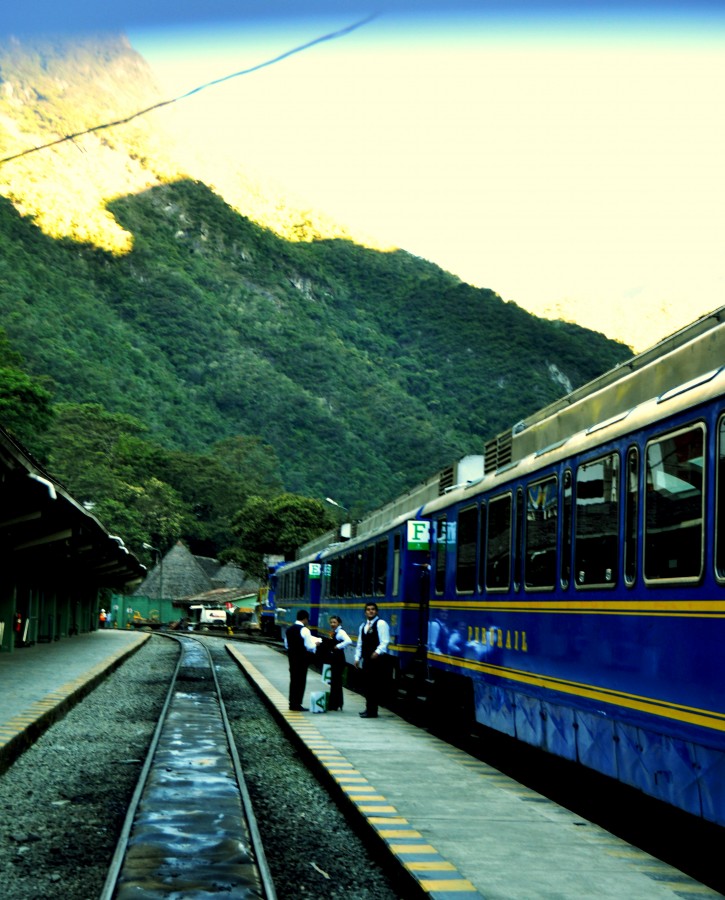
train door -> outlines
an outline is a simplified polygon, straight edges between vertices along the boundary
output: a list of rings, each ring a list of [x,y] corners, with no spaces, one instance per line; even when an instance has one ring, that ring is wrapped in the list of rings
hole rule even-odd
[[[416,645],[416,658],[426,659],[430,616],[431,570],[431,523],[426,520],[411,520],[406,523],[406,528],[402,533],[396,534],[396,555],[401,540],[403,541],[402,556],[405,561],[405,578],[403,604],[408,603],[417,610],[415,627],[411,631],[411,635]]]
[[[322,582],[323,566],[319,559],[319,554],[313,562],[308,563],[306,573],[302,569],[305,587],[304,592],[304,601],[308,607],[310,615],[310,626],[314,631],[320,627],[320,605]],[[322,626],[324,629],[324,622]]]

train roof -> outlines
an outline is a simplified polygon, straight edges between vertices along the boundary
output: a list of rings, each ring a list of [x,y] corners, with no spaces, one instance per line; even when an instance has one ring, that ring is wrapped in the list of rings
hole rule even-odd
[[[486,443],[484,450],[484,471],[490,472],[607,420],[707,372],[720,367],[725,359],[725,307],[720,307],[626,362],[622,363],[585,385],[528,417]]]
[[[576,435],[587,435],[623,420],[637,407],[673,391],[704,374],[718,370],[725,360],[725,306],[722,306],[533,414],[485,443],[483,456],[467,456],[437,473],[429,479],[352,525],[352,546],[424,511],[444,507],[453,496],[465,496],[477,486],[491,483],[490,476],[507,472],[509,468],[524,459],[557,449]],[[337,532],[333,530],[298,549],[298,562],[330,549],[338,549]],[[631,419],[620,428],[629,429],[633,423]]]
[[[563,440],[548,446],[539,448],[523,459],[512,461],[507,465],[488,473],[477,482],[464,486],[447,496],[427,504],[421,512],[425,515],[429,515],[454,503],[461,502],[506,484],[515,472],[523,477],[573,456],[590,451],[595,451],[598,446],[625,436],[654,422],[662,421],[711,399],[725,395],[725,366],[719,366],[647,400],[608,419],[595,423]]]
[[[351,524],[351,532],[350,541],[355,542],[360,538],[368,538],[390,527],[399,519],[403,521],[411,518],[428,502],[450,491],[459,485],[479,479],[483,474],[483,455],[469,455],[460,459],[389,503]],[[317,552],[326,551],[331,545],[344,544],[348,541],[338,541],[338,531],[330,531],[301,546],[297,552],[297,559],[301,560]]]

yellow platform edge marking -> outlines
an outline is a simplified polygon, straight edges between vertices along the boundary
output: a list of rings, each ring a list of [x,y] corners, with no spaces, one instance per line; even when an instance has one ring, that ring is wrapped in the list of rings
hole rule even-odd
[[[410,856],[418,854],[441,856],[431,844],[420,843],[424,838],[412,826],[408,829],[390,829],[391,825],[409,825],[408,820],[399,815],[384,816],[379,813],[397,814],[398,810],[392,805],[368,805],[372,801],[386,802],[385,796],[368,793],[376,790],[359,771],[354,768],[330,742],[323,740],[318,730],[306,720],[307,728],[299,727],[302,714],[280,709],[285,713],[284,717],[340,787],[361,813],[365,813],[368,824],[388,826],[376,829],[379,836],[386,840],[389,849],[399,857]],[[468,892],[481,896],[471,882],[462,878],[440,879],[420,879],[414,872],[457,872],[456,866],[445,860],[404,861],[401,857],[401,862],[416,878],[424,891]],[[280,699],[280,708],[285,701],[283,697],[247,658],[234,647],[227,645],[227,649],[260,685],[267,683],[269,697],[273,691]],[[392,844],[388,838],[399,840],[411,839],[414,843]]]
[[[422,839],[421,833],[411,828],[410,830],[394,829],[379,829],[378,833],[381,837],[388,838],[399,838],[401,839],[409,837],[418,839]]]
[[[428,892],[440,891],[451,892],[474,892],[478,893],[474,885],[469,881],[465,879],[437,880],[425,880],[421,879],[420,883],[424,890]]]
[[[434,861],[428,860],[426,861],[413,861],[405,862],[404,864],[406,868],[412,871],[457,871],[456,867],[449,862],[443,861]]]
[[[438,855],[438,851],[434,847],[429,844],[390,844],[390,849],[398,855],[421,854],[425,854],[427,855],[434,854]]]
[[[673,891],[683,894],[700,894],[704,896],[720,897],[723,895],[704,885],[693,882],[685,882],[669,881],[671,882],[657,881],[658,885],[666,887]]]

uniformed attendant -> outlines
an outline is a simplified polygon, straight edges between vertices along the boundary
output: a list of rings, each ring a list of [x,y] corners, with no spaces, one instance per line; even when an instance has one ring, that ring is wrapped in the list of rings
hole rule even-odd
[[[321,640],[312,636],[308,627],[309,619],[309,613],[305,610],[299,610],[295,623],[286,630],[285,637],[285,645],[287,649],[290,675],[289,696],[289,709],[293,711],[308,711],[302,704],[306,685],[307,670],[310,658],[309,654],[316,652],[317,647]]]
[[[366,710],[359,715],[363,718],[377,718],[380,699],[388,677],[388,647],[390,639],[389,624],[379,617],[377,604],[370,602],[365,606],[365,621],[360,625],[355,657],[355,668],[362,668],[364,694],[366,699]]]
[[[342,627],[342,619],[338,616],[334,615],[329,618],[331,637],[333,642],[330,654],[331,675],[330,686],[330,694],[327,707],[327,711],[343,711],[343,694],[342,683],[345,664],[345,648],[352,644],[352,640]]]

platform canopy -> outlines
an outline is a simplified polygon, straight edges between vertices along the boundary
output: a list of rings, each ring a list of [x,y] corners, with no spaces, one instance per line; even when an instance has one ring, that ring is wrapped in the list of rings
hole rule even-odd
[[[110,534],[96,518],[70,495],[32,456],[28,450],[6,431],[0,427],[0,558],[6,571],[20,573],[24,570],[66,580],[123,590],[144,577],[146,569],[125,546],[121,537]]]

